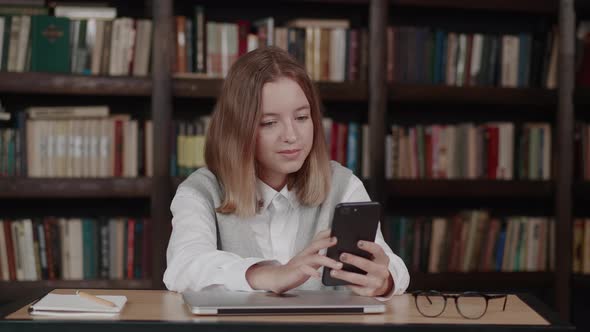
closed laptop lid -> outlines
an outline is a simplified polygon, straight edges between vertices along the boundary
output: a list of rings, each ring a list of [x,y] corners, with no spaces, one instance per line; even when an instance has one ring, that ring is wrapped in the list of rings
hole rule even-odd
[[[259,314],[263,315],[276,314],[322,314],[381,313],[385,311],[385,305],[374,298],[358,296],[346,292],[330,291],[293,291],[279,295],[271,292],[243,292],[219,290],[205,290],[203,291],[187,291],[182,294],[185,303],[193,314],[202,315],[248,315]]]

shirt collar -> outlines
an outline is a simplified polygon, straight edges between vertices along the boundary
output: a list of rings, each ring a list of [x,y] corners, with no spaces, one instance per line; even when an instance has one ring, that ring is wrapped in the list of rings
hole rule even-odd
[[[277,191],[262,181],[258,177],[256,181],[257,194],[258,200],[259,198],[260,210],[261,212],[267,209],[270,204],[279,196],[285,197],[291,206],[291,207],[295,207],[298,201],[295,193],[293,190],[289,190],[287,184],[279,191]]]

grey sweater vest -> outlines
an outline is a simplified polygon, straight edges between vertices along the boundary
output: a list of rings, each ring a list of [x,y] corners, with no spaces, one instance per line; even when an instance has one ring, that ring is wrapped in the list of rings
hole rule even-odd
[[[332,182],[330,191],[326,200],[319,206],[311,207],[300,205],[299,207],[302,211],[295,242],[295,253],[300,252],[308,245],[316,234],[330,227],[335,205],[343,201],[343,197],[352,175],[351,171],[332,160],[331,164],[332,174]],[[263,257],[262,252],[255,240],[254,234],[246,221],[234,215],[216,213],[217,247],[221,250],[234,253],[244,258],[253,257]],[[210,207],[212,212],[221,205],[222,195],[221,189],[215,175],[206,168],[201,168],[195,172],[180,185],[179,190],[185,190],[193,193],[198,197],[202,197]],[[311,278],[297,289],[312,289],[331,288],[322,285],[320,280]]]

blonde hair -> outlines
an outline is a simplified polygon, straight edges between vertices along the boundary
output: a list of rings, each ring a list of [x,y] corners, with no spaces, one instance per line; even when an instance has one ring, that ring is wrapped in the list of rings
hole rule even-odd
[[[283,78],[288,78],[298,83],[305,94],[310,105],[310,112],[314,130],[314,137],[311,150],[300,170],[288,176],[287,185],[290,190],[294,189],[301,204],[314,206],[321,204],[325,200],[330,189],[331,171],[326,143],[322,124],[318,93],[303,67],[285,51],[276,47],[267,47],[252,51],[239,58],[231,68],[225,80],[208,128],[205,150],[205,162],[210,171],[215,174],[220,184],[223,195],[221,205],[216,208],[217,212],[228,214],[234,213],[242,218],[255,215],[258,209],[258,203],[256,195],[256,165],[255,156],[256,136],[261,118],[261,97],[264,84]]]

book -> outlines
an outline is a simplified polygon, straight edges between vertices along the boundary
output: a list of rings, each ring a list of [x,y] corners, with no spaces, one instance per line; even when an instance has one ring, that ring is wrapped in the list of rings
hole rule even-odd
[[[31,60],[30,71],[55,72],[67,73],[70,69],[69,34],[70,32],[69,27],[70,21],[66,18],[47,16],[33,16],[31,20]]]

